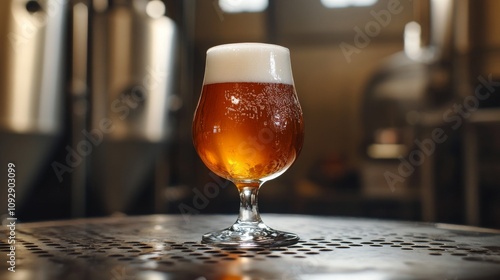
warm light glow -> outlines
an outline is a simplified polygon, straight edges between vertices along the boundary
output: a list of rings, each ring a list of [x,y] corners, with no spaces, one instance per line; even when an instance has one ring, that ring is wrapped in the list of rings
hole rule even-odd
[[[156,230],[163,230],[163,226],[159,225],[155,225],[154,228]]]
[[[399,144],[373,144],[368,146],[367,150],[367,154],[372,158],[382,159],[385,158],[397,158],[403,155],[407,152],[407,149],[405,145]]]
[[[151,17],[153,18],[157,18],[162,17],[165,13],[166,9],[164,4],[163,2],[158,0],[154,0],[147,3],[146,8],[146,14]]]
[[[421,26],[416,22],[412,21],[405,25],[404,34],[404,50],[408,57],[415,59],[419,57],[421,53]]]
[[[376,0],[321,0],[321,2],[325,7],[330,8],[343,8],[351,6],[359,7],[364,6],[370,6],[376,3],[378,1]]]
[[[230,13],[253,12],[262,12],[267,8],[268,4],[268,0],[219,0],[219,6],[223,12]]]
[[[147,58],[147,67],[145,75],[142,80],[142,85],[146,90],[146,98],[151,99],[146,105],[145,117],[146,119],[144,131],[148,136],[151,141],[160,141],[164,137],[163,130],[165,126],[164,110],[163,106],[158,106],[158,104],[166,104],[167,100],[167,92],[171,74],[169,66],[174,52],[174,44],[168,44],[173,40],[175,32],[175,27],[173,22],[170,18],[160,16],[148,26],[148,36],[151,40]]]

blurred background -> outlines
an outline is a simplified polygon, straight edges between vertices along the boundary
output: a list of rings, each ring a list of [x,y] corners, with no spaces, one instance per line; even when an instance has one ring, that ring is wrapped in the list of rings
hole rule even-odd
[[[346,216],[466,224],[500,228],[500,66],[500,0],[310,0],[87,0],[8,0],[0,2],[0,142],[1,182],[7,182],[7,163],[15,163],[16,181],[16,217],[23,221],[32,221],[128,214],[132,215],[160,213],[191,215],[214,213],[237,214],[238,196],[235,186],[212,174],[198,158],[191,141],[191,121],[200,93],[207,48],[218,44],[240,42],[263,42],[283,45],[290,49],[296,89],[303,109],[306,128],[305,144],[298,160],[285,174],[263,185],[259,196],[261,212]],[[7,215],[7,191],[3,186],[0,198],[0,214]]]

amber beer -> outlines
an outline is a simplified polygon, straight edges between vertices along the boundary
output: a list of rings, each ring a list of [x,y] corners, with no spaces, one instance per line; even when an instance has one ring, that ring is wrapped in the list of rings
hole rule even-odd
[[[201,95],[196,109],[192,128],[194,145],[199,155],[208,168],[217,174],[233,182],[238,189],[240,201],[239,215],[235,223],[227,228],[207,233],[202,236],[202,242],[208,244],[233,247],[286,246],[297,243],[300,238],[294,233],[276,230],[267,226],[261,219],[258,209],[258,192],[263,183],[280,175],[295,161],[302,147],[304,132],[302,113],[293,82],[289,50],[283,46],[259,43],[238,43],[215,46],[207,51],[205,74]]]
[[[303,143],[303,120],[299,102],[293,85],[280,83],[258,82],[223,82],[204,85],[193,124],[193,137],[195,147],[202,160],[210,170],[222,177],[233,180],[258,180],[265,181],[279,176],[294,162],[300,151]]]

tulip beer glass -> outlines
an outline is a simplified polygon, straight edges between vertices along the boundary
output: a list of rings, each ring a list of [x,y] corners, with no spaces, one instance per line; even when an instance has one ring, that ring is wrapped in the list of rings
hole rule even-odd
[[[277,231],[265,225],[260,218],[257,202],[258,190],[263,183],[279,176],[289,168],[297,157],[302,147],[304,135],[302,111],[295,91],[288,48],[275,45],[258,43],[238,43],[212,47],[207,52],[205,73],[202,91],[193,121],[193,141],[197,152],[206,166],[216,174],[233,182],[239,191],[240,199],[240,210],[238,220],[229,228],[203,235],[202,242],[218,246],[257,247],[286,246],[298,242],[298,236],[292,233]]]

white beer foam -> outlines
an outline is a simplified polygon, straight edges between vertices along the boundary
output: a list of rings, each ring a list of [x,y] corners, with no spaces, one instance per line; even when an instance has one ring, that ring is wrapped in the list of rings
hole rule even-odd
[[[205,75],[204,80],[204,84],[209,84],[227,82],[249,82],[272,83],[280,83],[293,85],[293,79],[290,58],[290,54],[287,48],[278,45],[259,43],[236,43],[216,46],[211,48],[207,51]]]

